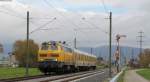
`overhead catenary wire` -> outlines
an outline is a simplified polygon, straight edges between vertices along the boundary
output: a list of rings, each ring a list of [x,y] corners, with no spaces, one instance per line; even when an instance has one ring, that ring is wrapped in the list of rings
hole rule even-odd
[[[35,19],[35,20],[39,19],[44,20],[45,19],[46,20],[51,19],[53,18],[47,17],[42,17],[44,18],[40,17],[30,17],[30,19]]]
[[[104,0],[100,0],[105,12],[108,13],[109,13],[109,11],[106,5],[105,6],[105,1]]]
[[[2,13],[7,14],[11,16],[13,16],[18,18],[27,19],[21,15],[14,12],[15,11],[10,11],[8,8],[7,11],[1,11]],[[48,29],[41,29],[43,28],[48,25],[48,24],[52,22],[53,21],[49,21],[43,25],[40,26],[36,29],[30,32],[30,34],[38,30],[50,30]],[[31,17],[28,19],[51,19],[49,18],[37,18]],[[79,26],[71,22],[74,26],[79,27]],[[32,24],[34,23],[30,21]],[[69,18],[68,20],[70,20]],[[81,33],[83,33],[82,31]],[[63,16],[63,15],[62,14],[62,16]],[[51,28],[50,27],[50,29],[51,29]]]
[[[85,20],[85,17],[81,18],[81,20],[78,21],[83,22],[89,24],[88,27],[85,28],[77,28],[77,29],[90,29],[91,30],[91,29],[99,29],[101,32],[103,32],[103,33],[108,34],[108,32],[101,28],[100,28],[97,26],[90,22],[89,21]],[[95,27],[95,28],[88,28],[92,26],[92,27]],[[91,25],[89,26],[89,25]],[[82,21],[81,20],[82,20]],[[84,21],[83,20],[84,20]]]
[[[25,17],[21,14],[14,11],[15,10],[8,9],[8,8],[4,6],[0,6],[0,8],[6,9],[4,10],[0,10],[0,13],[2,13],[15,17],[23,19],[26,19],[26,17]],[[49,17],[31,17],[28,19],[36,19],[34,20],[40,19],[44,19],[42,20],[46,19],[45,20],[53,19]],[[26,8],[24,8],[21,6],[24,10]]]
[[[84,19],[86,18],[82,18],[82,20],[83,20],[92,26],[98,29],[99,29],[106,34],[108,34],[108,32],[100,28],[94,24],[86,20]]]
[[[55,9],[58,14],[67,20],[69,21],[67,22],[69,22],[76,27],[80,27],[79,28],[81,27],[79,26],[73,22],[72,21],[72,20],[67,17],[63,14],[61,13],[63,12],[58,11],[51,3],[46,0],[44,0],[46,4],[50,7]]]
[[[32,34],[32,33],[43,28],[55,20],[56,20],[56,17],[51,20],[47,22],[41,26],[40,26],[34,30],[29,33]]]
[[[24,17],[21,13],[14,11],[16,10],[10,9],[4,6],[0,6],[2,8],[8,11],[9,12],[10,12],[15,15],[20,16],[18,17],[26,19],[25,16]]]
[[[23,19],[25,19],[17,15],[11,14],[10,12],[2,11],[0,9],[0,13],[6,14],[10,16],[19,18]]]
[[[99,28],[99,27],[88,21],[85,20],[85,21],[83,21],[83,18],[81,20],[77,20],[81,22],[83,21],[83,22],[86,22],[87,24],[90,24],[91,26],[96,27],[96,29],[100,29],[101,32],[105,33],[105,34],[108,34],[109,33],[101,28]],[[88,26],[88,28],[85,29],[92,29],[92,28],[89,28],[90,26]],[[79,28],[76,28],[76,29],[80,29],[80,27],[78,26]],[[82,17],[85,17],[81,15]],[[80,16],[80,14],[78,14]],[[85,19],[85,18],[84,18]],[[82,20],[82,21],[81,20]],[[93,28],[94,29],[94,28]]]
[[[47,5],[52,8],[56,9],[56,13],[57,11],[59,15],[68,20],[70,20],[67,22],[69,22],[76,27],[79,27],[74,29],[77,29],[81,27],[77,25],[73,22],[71,22],[73,21],[69,19],[63,14],[61,13],[63,12],[58,11],[53,5],[46,0],[44,0]],[[107,33],[107,32],[101,29],[103,31],[101,32]],[[83,34],[86,36],[88,35],[85,35],[86,33]],[[80,32],[83,33],[83,32],[84,31]],[[80,31],[80,30],[79,29],[79,31]]]
[[[101,30],[102,32],[107,33],[107,32],[93,24],[89,22],[87,23],[89,23],[93,26]],[[55,8],[57,10],[55,7],[46,0],[43,1],[46,1],[47,4],[53,8]],[[70,19],[69,18],[69,22],[71,22],[74,26],[79,27],[80,30],[80,26],[77,26],[76,23],[75,25],[73,21],[72,23]],[[62,13],[58,11],[58,12],[62,17]],[[63,17],[65,17],[64,14]],[[76,29],[78,29],[77,27]],[[79,21],[80,21],[80,20],[79,19]],[[82,21],[81,20],[81,22],[82,22]],[[84,22],[85,22],[85,21],[84,20]],[[86,20],[86,22],[87,22],[87,21]],[[89,26],[88,25],[88,27],[89,27]]]
[[[44,27],[39,29],[35,31],[34,32],[42,30],[50,30],[57,29],[61,29],[59,28],[43,28],[47,26],[47,25],[45,26]],[[36,28],[37,26],[40,27],[44,25],[39,25],[39,26],[33,22],[31,20],[30,23],[34,25]],[[33,33],[33,32],[32,31],[32,33]]]
[[[47,5],[52,8],[54,8],[59,15],[68,20],[68,22],[69,22],[76,27],[80,28],[80,26],[79,26],[73,22],[70,22],[73,20],[71,20],[64,15],[59,11],[50,3],[46,0],[44,0]],[[81,33],[83,33],[82,31]],[[74,29],[75,29],[75,28],[74,27]],[[85,32],[85,34],[86,34],[86,33]]]

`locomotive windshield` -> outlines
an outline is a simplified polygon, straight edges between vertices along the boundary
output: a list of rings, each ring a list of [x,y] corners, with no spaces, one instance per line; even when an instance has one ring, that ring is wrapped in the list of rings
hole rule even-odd
[[[42,43],[41,50],[48,50],[49,46],[48,43]]]
[[[57,46],[55,45],[51,45],[50,48],[50,50],[57,50]]]
[[[46,43],[42,43],[41,50],[58,50],[58,48],[56,44],[57,43],[50,43],[52,44]]]

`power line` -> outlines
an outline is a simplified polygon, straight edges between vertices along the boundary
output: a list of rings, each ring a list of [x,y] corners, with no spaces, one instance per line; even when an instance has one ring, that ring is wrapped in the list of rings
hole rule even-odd
[[[30,21],[31,19],[40,20],[48,20],[53,18],[47,17],[30,17]]]
[[[96,28],[76,28],[79,29],[100,29],[101,32],[108,34],[108,32],[101,28],[100,28],[94,24],[86,20],[85,21],[85,17],[81,15],[83,18],[81,18],[82,20],[83,21],[79,20],[80,22],[84,21],[82,22],[89,24],[94,27]],[[80,15],[79,13],[78,15]],[[90,27],[89,25],[88,27]]]
[[[72,23],[71,20],[66,17],[60,12],[50,3],[46,0],[44,0],[46,4],[49,4],[47,5],[55,9],[56,9],[56,10],[61,16],[66,18],[66,19],[70,21],[68,22],[71,22],[74,26],[78,27],[80,26],[76,25],[73,21]],[[102,32],[107,33],[107,32],[93,24],[87,21],[86,22],[91,24],[93,26],[99,29],[101,29]],[[83,18],[82,19],[83,21]],[[85,22],[85,21],[84,20],[84,22]]]
[[[105,4],[104,0],[100,0],[106,13],[108,13],[109,12],[107,6]]]
[[[12,14],[8,13],[10,12],[0,11],[0,13],[7,14],[7,15],[19,18],[23,19],[25,19],[17,15]]]
[[[58,12],[59,15],[68,20],[69,23],[69,22],[76,27],[80,28],[81,27],[76,24],[74,22],[72,22],[72,20],[68,19],[68,17],[65,16],[64,14],[62,14],[63,13],[57,10],[53,5],[46,0],[44,0],[45,2],[49,7],[56,9],[56,12]],[[101,29],[102,32],[104,32],[104,33],[108,33],[105,31]],[[90,23],[92,26],[95,26],[95,25]],[[88,24],[89,22],[87,22]],[[83,33],[82,31],[81,33]],[[85,21],[84,21],[85,22]],[[97,27],[97,26],[96,26]],[[80,30],[79,30],[80,31]],[[86,34],[86,33],[85,33]],[[86,35],[87,36],[87,35]]]
[[[80,22],[84,21],[82,22],[89,24],[94,27],[96,27],[94,29],[100,29],[100,31],[106,33],[107,35],[107,33],[104,29],[100,28],[94,24],[86,20],[85,21],[85,17],[81,15],[83,18],[81,18],[82,20],[83,21],[79,20]],[[83,28],[86,29],[92,29],[94,28]],[[80,15],[79,13],[78,16]],[[89,25],[88,27],[90,27]],[[80,29],[79,27],[78,29]],[[81,29],[83,29],[82,27]]]
[[[41,29],[48,25],[50,23],[54,21],[55,19],[56,21],[56,16],[55,18],[47,22],[41,26],[30,32],[30,34],[31,34],[36,31]]]
[[[71,21],[73,20],[71,20],[64,15],[59,11],[50,3],[46,0],[44,0],[45,2],[48,6],[53,8],[57,10],[56,11],[59,15],[68,20],[68,22],[69,22],[76,27],[80,28],[80,26],[79,26],[73,22]],[[81,33],[83,33],[82,31]],[[80,31],[80,30],[79,29],[79,31]],[[85,34],[86,34],[86,33],[85,32]]]
[[[85,35],[88,33],[84,33],[86,32],[79,30],[75,30],[77,31],[81,33],[83,33],[81,34],[85,36],[85,37],[81,36],[84,38],[84,41],[86,36],[87,41],[88,41],[87,37],[89,36]],[[77,38],[77,34],[76,32],[75,38]]]
[[[59,28],[43,28],[45,27],[41,28],[35,31],[42,30],[52,30],[61,29]],[[36,24],[30,21],[30,23],[34,25],[34,26],[38,26]],[[43,26],[42,24],[40,27]],[[32,33],[33,33],[33,32],[32,31]]]
[[[86,20],[84,19],[86,18],[82,18],[82,20],[83,20],[89,24],[97,29],[99,29],[106,34],[108,34],[108,32],[100,28],[94,24]]]
[[[71,21],[73,20],[71,20],[64,15],[54,7],[51,3],[46,0],[44,0],[47,5],[52,8],[54,8],[59,15],[68,20],[68,22],[69,22],[76,27],[81,27],[79,26],[73,22]]]
[[[22,18],[27,19],[21,14],[16,12],[15,10],[7,8],[8,7],[2,6],[1,7],[9,12],[13,13],[14,14],[18,14],[16,15]]]
[[[73,20],[71,20],[66,17],[60,12],[51,4],[46,0],[43,0],[47,3],[45,4],[49,4],[47,5],[55,9],[56,9],[57,12],[63,17],[64,17],[71,23],[75,26],[77,27],[79,27],[75,29],[79,29],[78,28],[80,29],[80,26],[76,25],[74,22],[70,22]],[[107,32],[93,24],[89,22],[85,21],[83,21],[89,23],[90,24],[98,29],[100,29],[102,32],[107,33]],[[82,20],[83,20],[83,19],[82,18]],[[79,19],[79,21],[80,21],[80,20]],[[82,22],[82,21],[81,20],[81,22]],[[82,33],[82,32],[81,31],[81,33]]]
[[[5,7],[1,6],[0,7],[2,8],[8,11],[0,11],[2,13],[12,16],[24,19],[26,19],[24,16],[18,13],[17,13],[13,10],[11,10]],[[48,20],[53,18],[47,17],[38,17],[40,18],[36,17],[31,17],[28,19],[35,19],[35,20],[39,19],[43,19]],[[22,6],[22,8],[23,8],[23,7]]]

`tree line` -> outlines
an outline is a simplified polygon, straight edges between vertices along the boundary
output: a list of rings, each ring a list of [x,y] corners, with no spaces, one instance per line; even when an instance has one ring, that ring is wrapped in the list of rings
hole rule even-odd
[[[13,48],[13,54],[15,55],[16,59],[18,62],[19,66],[24,67],[25,67],[26,63],[27,55],[27,48],[26,44],[27,46],[27,41],[25,40],[18,40],[14,43]],[[31,67],[33,67],[37,66],[37,60],[38,50],[39,48],[38,44],[33,41],[34,40],[29,40],[29,55],[28,53],[29,57],[28,55],[29,65]]]
[[[140,54],[139,55],[139,62],[140,66],[145,67],[150,67],[150,49],[146,49]]]
[[[139,54],[138,57],[139,58],[131,58],[128,64],[129,64],[130,67],[135,67],[133,68],[137,67],[135,68],[139,67],[143,67],[146,68],[150,67],[150,49],[145,49],[142,51],[143,52]]]

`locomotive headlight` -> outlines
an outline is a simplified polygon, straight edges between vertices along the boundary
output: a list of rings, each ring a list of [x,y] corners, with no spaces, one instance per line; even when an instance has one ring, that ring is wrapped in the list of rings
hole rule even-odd
[[[52,61],[57,61],[57,59],[55,58],[52,58],[48,60]]]
[[[54,59],[54,61],[57,61],[57,59]]]
[[[40,59],[40,61],[44,61],[44,59]]]

